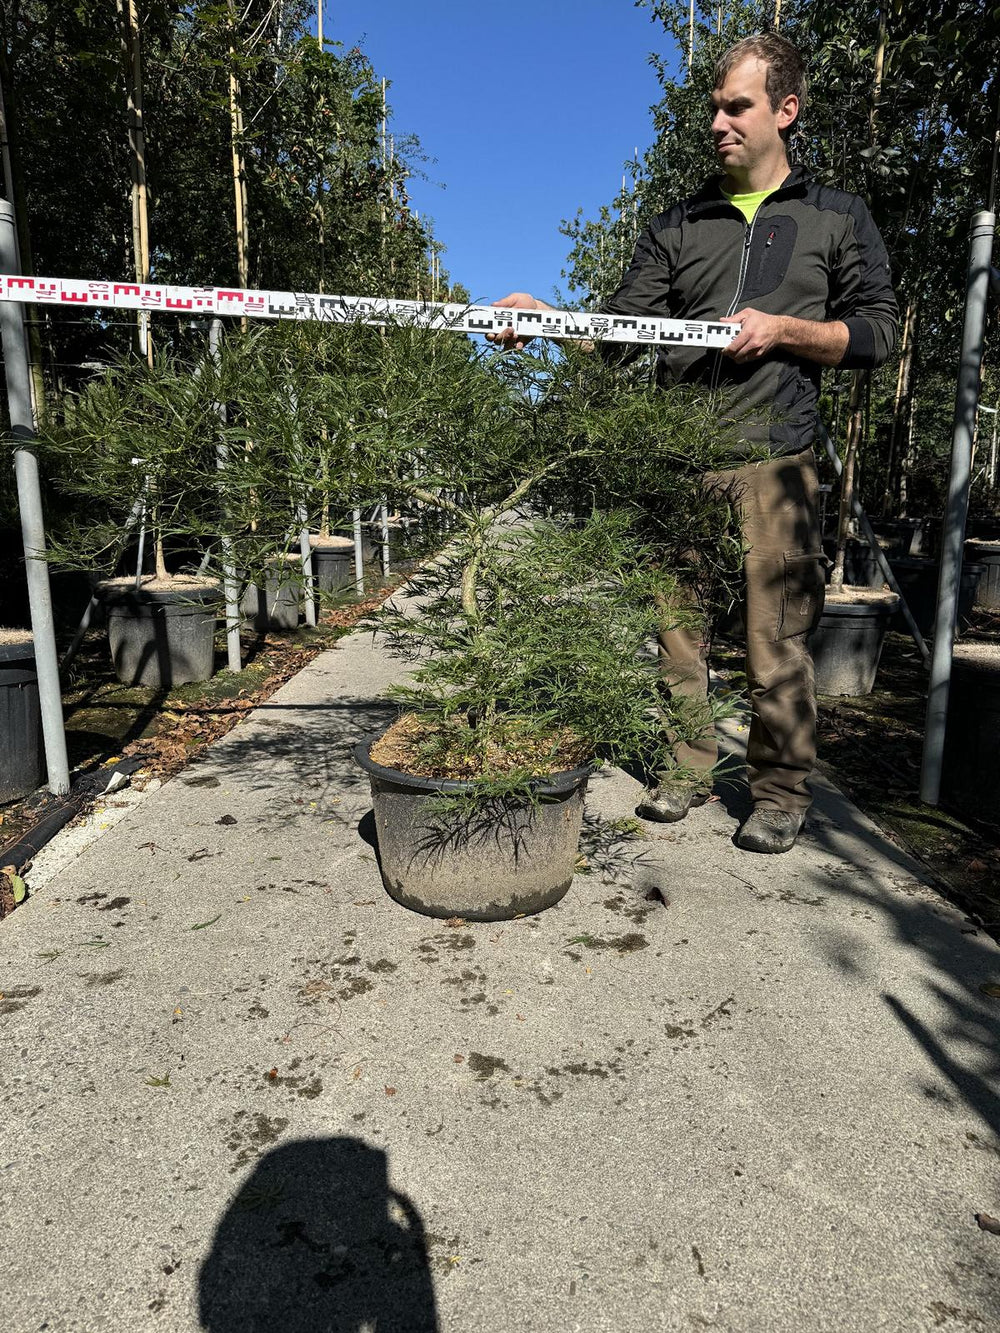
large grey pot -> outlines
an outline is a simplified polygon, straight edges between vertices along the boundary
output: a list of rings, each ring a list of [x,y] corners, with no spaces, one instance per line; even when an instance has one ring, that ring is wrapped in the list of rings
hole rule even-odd
[[[442,813],[432,805],[444,793],[468,790],[468,782],[417,777],[375,763],[368,752],[377,737],[371,737],[353,747],[354,759],[369,773],[378,843],[379,864],[386,891],[402,905],[432,917],[492,921],[538,912],[560,900],[569,889],[576,865],[589,767],[579,768],[537,782],[537,802],[498,799],[465,814]]]

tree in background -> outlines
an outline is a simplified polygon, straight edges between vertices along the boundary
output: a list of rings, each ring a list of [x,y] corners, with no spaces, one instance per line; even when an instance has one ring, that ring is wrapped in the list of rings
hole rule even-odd
[[[304,0],[250,0],[238,7],[229,0],[199,0],[183,5],[164,0],[139,0],[152,278],[168,282],[236,285],[239,276],[232,161],[238,159],[246,202],[247,278],[252,287],[427,296],[440,247],[409,208],[406,180],[419,169],[420,147],[415,137],[396,139],[385,148],[383,83],[361,51],[327,42],[323,51],[309,29],[314,6]],[[120,14],[105,0],[8,0],[0,10],[0,61],[23,263],[30,271],[58,276],[124,277],[133,273],[129,143],[125,128],[126,99]],[[45,309],[41,339],[49,393],[86,378],[86,364],[127,347],[136,324],[130,319]],[[436,283],[441,292],[451,284],[443,272]],[[159,324],[173,342],[177,332]]]

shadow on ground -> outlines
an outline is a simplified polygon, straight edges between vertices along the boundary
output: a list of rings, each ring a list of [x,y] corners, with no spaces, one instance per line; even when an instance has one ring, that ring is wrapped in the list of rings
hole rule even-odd
[[[223,1215],[199,1276],[199,1312],[202,1328],[214,1333],[357,1333],[368,1328],[383,1333],[436,1333],[439,1326],[424,1227],[414,1203],[389,1185],[387,1154],[353,1137],[332,1137],[291,1142],[262,1156]]]

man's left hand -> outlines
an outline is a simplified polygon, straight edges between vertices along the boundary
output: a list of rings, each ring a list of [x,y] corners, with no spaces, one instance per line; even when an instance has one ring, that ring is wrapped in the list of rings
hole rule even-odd
[[[784,316],[767,314],[751,308],[746,308],[730,317],[720,319],[720,323],[737,323],[741,325],[740,332],[724,350],[724,354],[739,363],[757,361],[783,344],[786,320]]]

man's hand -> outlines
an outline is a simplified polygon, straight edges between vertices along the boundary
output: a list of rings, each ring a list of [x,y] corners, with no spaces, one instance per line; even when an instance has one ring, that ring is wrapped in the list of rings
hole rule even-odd
[[[499,307],[532,310],[552,310],[556,308],[528,293],[514,292],[490,304]],[[518,334],[512,328],[485,335],[488,341],[496,342],[506,349],[522,350],[532,339]]]
[[[746,308],[730,317],[723,318],[718,322],[741,324],[740,332],[723,352],[737,363],[757,361],[775,350],[782,350],[826,366],[840,365],[848,346],[849,330],[842,321],[815,321],[780,315],[772,315],[750,308]]]
[[[724,354],[739,363],[758,360],[783,344],[785,316],[769,315],[748,307],[733,316],[722,319],[721,323],[737,323],[742,326],[739,333],[724,350]]]

